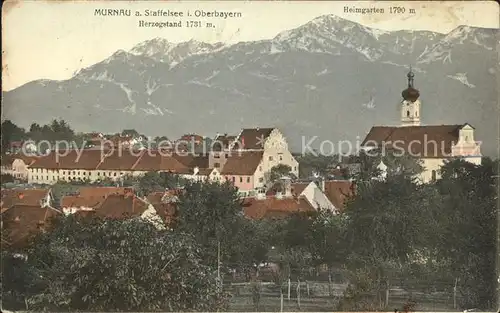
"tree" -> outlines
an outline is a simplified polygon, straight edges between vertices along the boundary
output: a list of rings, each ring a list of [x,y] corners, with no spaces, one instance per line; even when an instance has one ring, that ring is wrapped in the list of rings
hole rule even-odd
[[[224,309],[226,303],[224,295],[216,292],[214,272],[201,261],[198,244],[187,234],[159,231],[152,224],[139,220],[103,220],[95,218],[81,218],[71,215],[55,221],[54,231],[39,235],[28,253],[28,264],[39,279],[27,293],[29,310],[68,311],[212,311]]]
[[[285,176],[295,179],[296,178],[294,174],[292,172],[292,168],[289,166],[284,164],[280,164],[271,168],[269,176],[270,177],[270,181],[276,181]]]
[[[124,129],[121,134],[122,136],[126,136],[135,138],[140,136],[139,132],[138,132],[134,129]]]
[[[205,249],[205,257],[209,264],[217,264],[219,257],[226,262],[237,263],[241,260],[239,244],[244,245],[245,240],[236,244],[235,239],[247,240],[251,238],[243,238],[237,233],[250,230],[247,227],[241,228],[245,224],[242,203],[236,188],[228,183],[221,184],[217,182],[190,182],[185,185],[183,194],[179,197],[178,210],[177,231],[193,234],[196,239]]]
[[[463,300],[461,304],[463,308],[471,308],[492,309],[495,304],[496,294],[496,277],[495,273],[496,243],[495,233],[497,228],[498,183],[495,178],[499,171],[499,162],[484,158],[480,166],[461,160],[455,160],[447,164],[441,169],[442,177],[436,184],[442,198],[442,205],[438,207],[439,213],[435,213],[440,227],[440,232],[436,234],[440,240],[436,242],[440,258],[448,261],[450,273],[459,280],[457,286]]]
[[[331,166],[339,162],[341,157],[337,156],[333,156],[318,154],[317,155],[310,153],[303,155],[298,158],[300,174],[299,177],[309,178],[315,173],[321,176],[326,176],[329,172]]]
[[[53,197],[53,204],[54,202],[56,207],[59,207],[61,199],[65,196],[77,194],[78,190],[79,190],[79,186],[65,181],[58,181],[58,182],[53,185],[52,184],[51,190]]]
[[[433,219],[433,208],[440,203],[440,195],[433,189],[416,183],[411,175],[407,175],[405,170],[387,177],[386,181],[371,181],[358,183],[356,196],[348,200],[345,212],[347,222],[346,235],[346,242],[350,252],[348,265],[353,270],[363,269],[369,271],[368,276],[379,297],[380,306],[383,307],[388,304],[388,291],[390,287],[390,281],[401,276],[406,265],[410,264],[417,253],[426,249],[436,231],[436,225]],[[385,290],[386,301],[382,301],[382,294]]]
[[[25,131],[24,129],[19,127],[15,124],[9,120],[4,120],[1,125],[1,133],[2,151],[4,151],[9,148],[11,142],[24,140],[26,137]]]
[[[16,180],[15,179],[11,174],[3,174],[2,172],[1,176],[0,181],[2,185],[6,183],[12,183]]]
[[[186,181],[187,180],[175,174],[164,172],[148,172],[140,177],[138,183],[138,194],[142,196],[146,196],[153,192],[162,192],[168,189],[175,189],[183,186]]]

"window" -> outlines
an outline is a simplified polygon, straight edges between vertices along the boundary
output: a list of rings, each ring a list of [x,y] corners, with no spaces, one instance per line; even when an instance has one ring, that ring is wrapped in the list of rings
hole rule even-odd
[[[78,171],[77,175],[80,175],[80,171]]]
[[[235,177],[233,175],[232,180],[234,184],[235,181]]]
[[[112,174],[110,171],[108,176],[110,176],[111,178]]]
[[[269,161],[273,161],[273,156],[269,156]]]
[[[97,175],[100,176],[100,172],[97,172]]]
[[[247,177],[247,178],[246,182],[249,183],[250,183],[250,177]]]
[[[436,171],[434,170],[432,170],[431,175],[431,179],[432,181],[436,181]]]
[[[65,175],[65,171],[62,171],[62,174]]]
[[[214,166],[215,168],[219,168],[220,167],[220,163],[214,163]]]
[[[243,177],[240,177],[240,183],[244,182],[243,181]]]
[[[115,178],[117,175],[116,171],[114,174]]]
[[[220,158],[220,155],[218,154],[214,154],[214,158]]]
[[[294,171],[298,170],[297,169],[296,165],[294,168]]]
[[[410,111],[407,111],[407,117],[410,117]]]
[[[468,139],[468,136],[465,136],[465,140],[467,143]]]
[[[46,180],[48,181],[49,180],[49,176],[46,176]]]
[[[225,156],[227,159],[229,156],[229,154],[226,153]]]
[[[263,177],[261,177],[260,179],[259,177],[259,182],[262,183],[263,181]]]
[[[73,171],[73,175],[77,174],[76,173],[76,171]]]
[[[280,154],[279,159],[281,162],[283,159],[283,158]]]

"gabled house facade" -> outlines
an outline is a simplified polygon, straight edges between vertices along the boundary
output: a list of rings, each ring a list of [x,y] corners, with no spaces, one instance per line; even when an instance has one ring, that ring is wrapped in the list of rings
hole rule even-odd
[[[244,193],[252,192],[266,187],[270,180],[270,172],[273,167],[281,164],[291,167],[291,173],[298,177],[298,163],[289,150],[287,142],[283,134],[276,128],[256,128],[252,129],[243,129],[237,136],[219,135],[214,139],[213,148],[209,155],[209,167],[221,168],[221,173],[227,181],[233,182],[236,187]]]

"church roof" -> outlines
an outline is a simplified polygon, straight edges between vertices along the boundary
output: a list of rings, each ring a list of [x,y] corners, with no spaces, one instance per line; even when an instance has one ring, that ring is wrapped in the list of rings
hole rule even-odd
[[[459,130],[468,124],[462,124],[458,125],[443,125],[421,126],[390,127],[388,126],[373,126],[370,131],[362,143],[361,147],[371,147],[380,149],[384,147],[387,149],[396,149],[401,152],[402,151],[412,156],[423,158],[443,158],[451,156],[451,151],[452,145],[457,143],[459,138]]]

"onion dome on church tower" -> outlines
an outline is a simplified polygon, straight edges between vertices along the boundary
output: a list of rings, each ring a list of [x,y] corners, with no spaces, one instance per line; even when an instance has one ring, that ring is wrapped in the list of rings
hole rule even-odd
[[[414,88],[413,84],[414,82],[414,74],[410,66],[410,70],[407,75],[408,81],[408,88],[404,90],[403,89],[402,95],[403,99],[409,101],[413,102],[417,100],[418,99],[420,94],[418,90]]]

